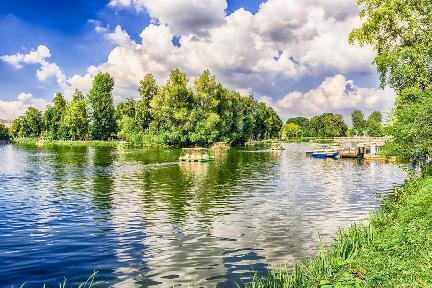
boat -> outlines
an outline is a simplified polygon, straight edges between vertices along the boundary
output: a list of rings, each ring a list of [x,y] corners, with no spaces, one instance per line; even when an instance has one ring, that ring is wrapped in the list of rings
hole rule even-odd
[[[276,151],[279,150],[286,150],[278,143],[280,142],[273,142],[272,144],[271,142],[270,150]]]
[[[334,150],[318,150],[311,153],[310,154],[311,157],[323,159],[324,158],[336,158],[339,156],[339,152]]]
[[[179,161],[193,162],[205,162],[214,160],[214,156],[211,154],[209,149],[205,148],[183,148],[181,154],[179,158]]]
[[[211,149],[216,150],[226,150],[230,148],[230,145],[228,143],[224,142],[217,142],[212,145]]]

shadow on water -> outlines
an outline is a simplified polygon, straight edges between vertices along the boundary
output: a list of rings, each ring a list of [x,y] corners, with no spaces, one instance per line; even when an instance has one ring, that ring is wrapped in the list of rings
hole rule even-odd
[[[100,271],[98,279],[112,283],[114,287],[169,286],[175,284],[232,287],[234,282],[248,281],[254,271],[264,274],[270,265],[290,261],[309,255],[316,249],[317,232],[330,236],[341,226],[367,218],[368,213],[378,205],[374,193],[384,193],[394,185],[402,182],[405,176],[397,167],[384,164],[366,165],[352,161],[316,160],[304,156],[308,146],[300,144],[286,145],[287,150],[277,152],[231,149],[224,153],[216,153],[215,161],[204,163],[177,163],[179,149],[145,149],[101,147],[50,147],[42,149],[9,145],[0,147],[0,155],[4,160],[0,164],[0,286],[17,285],[28,279],[30,284],[57,283],[65,276],[76,284],[84,280],[95,270]]]

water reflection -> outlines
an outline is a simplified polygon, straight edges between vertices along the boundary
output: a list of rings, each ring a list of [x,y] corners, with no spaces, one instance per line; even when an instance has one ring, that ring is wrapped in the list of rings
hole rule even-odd
[[[319,160],[305,157],[306,145],[285,145],[286,151],[247,150],[232,149],[217,155],[215,161],[207,163],[177,163],[180,150],[146,149],[119,149],[103,147],[52,147],[45,149],[25,148],[8,145],[0,147],[0,155],[5,161],[0,162],[0,286],[19,285],[24,278],[33,284],[45,282],[54,283],[64,276],[76,283],[84,280],[95,270],[100,271],[99,277],[117,287],[166,286],[177,284],[232,287],[234,282],[247,281],[253,270],[263,274],[269,265],[290,261],[309,254],[316,248],[318,231],[325,236],[332,235],[338,228],[351,222],[366,219],[368,213],[378,205],[374,193],[383,193],[406,177],[397,167],[385,164],[363,164],[352,161]]]

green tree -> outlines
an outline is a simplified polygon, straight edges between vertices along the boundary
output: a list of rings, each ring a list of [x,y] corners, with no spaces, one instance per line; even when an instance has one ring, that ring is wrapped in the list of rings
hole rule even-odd
[[[363,135],[364,133],[366,122],[364,118],[364,113],[360,110],[357,109],[352,112],[351,117],[353,128],[356,134],[359,135]]]
[[[361,45],[371,45],[377,54],[374,63],[380,75],[382,88],[388,84],[399,93],[405,88],[415,87],[424,90],[431,88],[432,70],[432,44],[432,1],[428,0],[356,0],[361,9],[362,26],[352,31],[349,38],[351,43],[357,42]]]
[[[65,134],[68,139],[77,140],[84,140],[88,138],[89,134],[89,119],[87,113],[86,105],[86,101],[82,93],[77,89],[76,89],[74,93],[72,101],[67,105],[62,121],[61,130],[65,131]]]
[[[88,97],[90,105],[91,115],[91,122],[90,129],[93,139],[104,140],[112,136],[115,132],[116,124],[115,117],[115,108],[114,108],[112,92],[114,85],[114,81],[108,73],[104,73],[94,76],[93,83]]]
[[[220,84],[216,82],[215,76],[211,74],[207,69],[194,81],[193,98],[193,102],[196,103],[192,110],[191,117],[195,120],[194,127],[190,135],[190,141],[194,143],[207,144],[217,141],[220,136],[219,128],[221,119],[217,109],[220,99],[220,93],[222,92],[222,88]]]
[[[286,139],[297,138],[299,133],[301,132],[301,126],[297,125],[299,124],[292,123],[288,123],[284,125],[282,129],[281,134],[282,139]]]
[[[7,127],[2,124],[0,124],[0,141],[7,141],[9,138],[9,131],[8,131]]]
[[[379,136],[383,136],[384,134],[384,128],[382,124],[382,120],[383,118],[382,113],[378,111],[375,111],[371,113],[366,122],[366,132],[368,136],[378,137]]]
[[[34,138],[36,138],[40,136],[43,130],[43,117],[41,112],[35,108],[33,107],[29,107],[24,115],[19,121],[20,121],[19,125],[20,129],[18,133],[19,137]]]
[[[61,128],[61,124],[62,118],[66,108],[67,103],[65,99],[61,93],[58,91],[53,99],[53,106],[47,108],[43,115],[43,118],[45,130],[44,136],[50,139],[60,139],[65,137],[64,132]]]
[[[396,102],[396,106],[390,119],[390,125],[388,129],[394,140],[387,147],[387,151],[406,159],[419,154],[426,154],[431,152],[430,138],[430,101],[432,85],[432,32],[432,1],[426,0],[407,1],[403,0],[390,0],[386,1],[374,0],[357,0],[361,8],[362,26],[352,31],[350,35],[350,43],[358,42],[362,45],[371,45],[377,54],[374,62],[380,75],[382,88],[387,85],[395,89],[398,95]]]
[[[309,119],[304,117],[296,117],[292,118],[289,118],[286,122],[286,124],[288,124],[292,123],[297,125],[300,126],[301,130],[300,132],[299,130],[299,134],[301,134],[301,136],[311,136],[309,130]]]
[[[432,152],[432,90],[423,91],[417,88],[412,88],[410,89],[405,89],[402,94],[398,97],[394,114],[390,121],[389,131],[394,137],[393,143],[391,143],[392,152],[404,159],[410,159],[414,154],[426,151]]]
[[[146,74],[143,80],[140,81],[139,91],[140,97],[136,104],[135,109],[136,109],[135,118],[136,123],[142,130],[146,130],[149,127],[152,120],[152,114],[151,110],[150,103],[157,93],[158,91],[158,87],[154,78],[152,74]]]
[[[324,114],[311,118],[309,125],[311,133],[313,137],[334,137],[345,136],[348,128],[343,119],[342,115],[338,114],[328,113],[324,113]]]
[[[379,111],[375,111],[371,113],[368,119],[368,121],[373,121],[377,123],[382,124],[383,118],[383,116],[381,112]]]
[[[171,145],[178,145],[182,146],[190,144],[189,133],[193,128],[193,120],[191,117],[191,110],[194,105],[192,91],[187,87],[188,79],[185,73],[183,73],[178,70],[173,70],[165,86],[161,87],[150,102],[150,104],[152,111],[153,120],[151,124],[152,133],[154,133],[160,137],[161,142]]]

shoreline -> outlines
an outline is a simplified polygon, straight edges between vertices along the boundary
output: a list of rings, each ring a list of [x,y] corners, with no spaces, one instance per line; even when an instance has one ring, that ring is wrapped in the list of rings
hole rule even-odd
[[[251,282],[245,286],[253,288],[266,287],[400,287],[424,287],[432,285],[432,274],[431,265],[428,256],[432,247],[432,211],[431,207],[432,199],[432,176],[419,178],[409,178],[402,186],[394,188],[393,192],[384,198],[379,209],[371,214],[368,223],[353,223],[349,228],[340,230],[334,237],[329,248],[324,249],[321,244],[319,253],[314,257],[294,263],[292,270],[284,270],[280,272],[270,271],[268,275],[261,277],[255,276]]]

